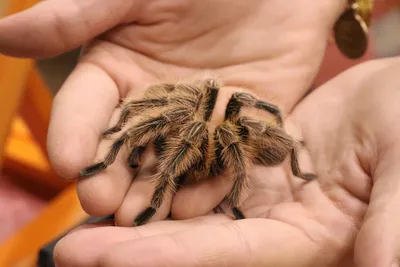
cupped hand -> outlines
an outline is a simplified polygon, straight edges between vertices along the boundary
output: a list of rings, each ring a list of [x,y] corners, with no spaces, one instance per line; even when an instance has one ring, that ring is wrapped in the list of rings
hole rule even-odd
[[[315,170],[320,175],[319,186],[324,195],[346,216],[349,224],[348,240],[349,248],[355,241],[354,258],[356,267],[370,267],[399,266],[400,250],[399,236],[400,234],[398,206],[400,202],[400,182],[398,178],[400,167],[398,161],[400,153],[400,125],[398,121],[400,110],[398,103],[400,96],[400,80],[397,73],[400,68],[400,57],[370,61],[357,66],[343,73],[324,85],[297,106],[292,118],[299,125],[312,157]],[[329,229],[335,232],[336,225],[331,225]]]
[[[157,0],[153,1],[135,0],[90,0],[78,1],[48,0],[20,13],[5,18],[0,21],[0,51],[9,55],[23,57],[49,57],[85,45],[78,64],[55,97],[48,137],[48,151],[54,169],[65,179],[77,178],[80,170],[102,158],[109,149],[110,141],[100,139],[103,132],[114,123],[118,115],[115,109],[120,99],[130,94],[140,97],[146,84],[166,79],[186,77],[208,68],[224,79],[227,87],[245,86],[255,94],[280,106],[284,114],[290,111],[308,89],[319,67],[333,24],[344,8],[346,1],[318,0],[301,0],[288,4],[279,0],[269,1],[231,1]],[[105,171],[89,179],[78,181],[78,192],[83,208],[92,215],[104,215],[116,212],[117,225],[131,225],[135,214],[147,206],[151,195],[151,186],[145,178],[150,175],[145,167],[137,174],[127,167],[126,161],[122,156]],[[154,219],[165,218],[169,210],[170,199]],[[131,178],[136,175],[134,183]],[[224,89],[221,95],[227,94]]]
[[[301,161],[304,169],[313,169],[319,177],[311,182],[305,182],[291,175],[284,175],[282,168],[262,169],[253,173],[252,182],[254,192],[246,202],[243,209],[249,219],[234,221],[228,215],[212,214],[187,220],[154,222],[135,228],[108,226],[88,225],[73,232],[60,241],[55,250],[55,259],[59,266],[236,266],[283,266],[388,267],[395,266],[400,253],[399,238],[399,215],[396,208],[399,202],[398,156],[400,152],[400,128],[397,122],[400,112],[398,101],[400,97],[400,81],[397,71],[400,67],[400,58],[371,61],[359,65],[341,74],[313,92],[298,104],[288,120],[294,126],[289,129],[293,134],[306,142],[310,157],[304,156]],[[219,186],[210,187],[197,184],[196,189],[184,188],[175,198],[175,202],[186,200],[185,207],[198,204],[208,196],[223,195],[226,188],[221,181]],[[184,217],[186,213],[179,207],[175,211],[176,217]],[[183,194],[191,194],[191,198],[185,198]],[[210,212],[214,205],[208,205]]]

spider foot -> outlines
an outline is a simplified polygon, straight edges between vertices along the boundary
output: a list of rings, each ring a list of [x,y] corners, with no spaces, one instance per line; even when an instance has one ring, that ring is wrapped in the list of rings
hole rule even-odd
[[[105,138],[110,136],[111,135],[120,131],[121,129],[121,127],[116,127],[118,126],[114,127],[113,127],[107,130],[103,133],[103,137]]]
[[[234,215],[236,220],[246,219],[245,218],[245,217],[242,211],[236,207],[232,208],[233,215]]]
[[[317,177],[317,175],[312,173],[303,173],[301,178],[303,178],[303,179],[308,181],[315,180]]]
[[[141,158],[146,149],[146,147],[144,146],[140,146],[135,148],[134,148],[131,153],[128,159],[129,166],[133,169],[135,169],[139,167],[140,165]]]
[[[153,217],[156,212],[156,209],[149,207],[140,213],[135,219],[133,225],[134,227],[142,225],[146,223],[152,217]]]
[[[99,172],[107,168],[106,164],[103,162],[99,162],[84,169],[80,172],[80,176],[83,177],[88,177],[94,175]]]
[[[213,209],[213,210],[215,214],[224,214],[225,213],[221,206],[219,205],[217,206]]]

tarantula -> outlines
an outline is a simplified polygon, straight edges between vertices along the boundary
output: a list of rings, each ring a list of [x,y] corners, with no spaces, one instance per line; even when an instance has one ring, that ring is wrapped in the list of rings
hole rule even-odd
[[[277,106],[260,100],[247,93],[241,92],[233,93],[227,105],[223,122],[212,131],[209,123],[217,98],[220,86],[219,82],[214,79],[205,79],[189,83],[163,84],[154,84],[146,90],[144,98],[140,100],[127,100],[122,106],[122,112],[116,125],[104,132],[103,138],[124,130],[120,137],[115,140],[104,161],[91,165],[80,172],[81,177],[91,176],[105,169],[114,162],[120,149],[124,144],[128,144],[131,152],[128,158],[128,164],[133,168],[138,168],[143,154],[148,146],[154,146],[159,163],[155,174],[152,178],[156,187],[149,206],[134,219],[134,226],[142,225],[150,219],[161,205],[167,189],[175,190],[188,179],[196,181],[221,174],[226,171],[230,171],[229,175],[233,180],[233,185],[229,194],[225,197],[225,201],[232,207],[232,211],[236,219],[243,219],[244,215],[238,207],[240,196],[249,185],[248,173],[252,164],[261,164],[267,166],[274,166],[282,163],[289,154],[291,155],[291,168],[294,175],[307,180],[315,178],[314,174],[301,172],[297,158],[297,148],[299,143],[285,132],[281,113]],[[277,124],[240,115],[242,107],[259,109],[274,115]],[[123,128],[134,115],[139,115],[143,119],[130,127]]]

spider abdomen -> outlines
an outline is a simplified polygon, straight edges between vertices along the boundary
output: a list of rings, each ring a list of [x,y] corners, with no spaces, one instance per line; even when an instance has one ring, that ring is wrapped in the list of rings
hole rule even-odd
[[[270,148],[265,148],[260,151],[257,155],[256,158],[258,162],[265,166],[275,166],[280,164],[286,159],[289,154],[290,150],[286,151],[279,150],[278,148],[272,147],[268,147]]]
[[[296,145],[293,139],[285,132],[283,130],[276,127],[268,126],[261,139],[259,143],[260,148],[256,158],[262,164],[268,166],[275,166],[281,164],[287,157],[292,150]]]

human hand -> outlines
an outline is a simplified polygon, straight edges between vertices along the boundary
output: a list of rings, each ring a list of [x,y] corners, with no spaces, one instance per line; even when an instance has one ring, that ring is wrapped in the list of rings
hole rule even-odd
[[[312,156],[315,170],[321,176],[319,180],[320,186],[326,197],[336,204],[338,210],[345,214],[350,227],[347,234],[349,250],[355,241],[354,259],[356,267],[371,267],[398,266],[400,255],[400,245],[398,241],[400,233],[399,222],[400,218],[397,207],[400,202],[398,174],[400,170],[398,162],[398,156],[400,152],[399,125],[397,121],[400,111],[397,101],[400,97],[398,71],[400,67],[400,57],[377,60],[365,63],[350,69],[324,85],[297,106],[292,118],[301,128],[304,139]],[[301,113],[307,111],[307,115]],[[336,227],[331,225],[332,230]]]
[[[116,116],[115,107],[120,99],[129,93],[139,97],[144,84],[173,76],[184,77],[203,69],[213,69],[214,73],[225,78],[227,86],[245,86],[264,99],[271,99],[287,114],[308,89],[322,59],[326,43],[334,22],[344,8],[346,1],[318,0],[302,0],[288,4],[281,1],[198,1],[184,0],[180,1],[106,0],[64,1],[60,0],[47,0],[24,12],[0,20],[0,51],[8,55],[30,57],[44,57],[53,56],[89,42],[85,48],[79,63],[55,97],[48,138],[48,152],[54,168],[65,179],[74,179],[82,169],[103,156],[110,142],[98,140],[102,133],[111,125],[110,118]],[[134,215],[147,205],[150,184],[139,177],[131,184],[133,174],[126,166],[125,161],[119,159],[103,173],[93,178],[79,181],[78,192],[83,208],[92,215],[104,215],[116,212],[118,225],[131,225]],[[169,208],[168,204],[154,219],[162,219],[168,214]],[[142,169],[140,176],[147,176],[146,172]]]
[[[317,180],[307,183],[291,175],[285,176],[282,168],[259,169],[252,176],[254,192],[245,203],[244,211],[250,219],[234,221],[227,215],[208,215],[186,220],[156,222],[135,228],[86,226],[71,233],[59,242],[55,250],[55,259],[59,266],[252,266],[301,266],[374,267],[395,266],[400,253],[397,205],[399,196],[398,166],[397,161],[400,148],[398,118],[400,114],[398,103],[400,81],[397,76],[397,71],[400,66],[400,58],[371,61],[357,66],[343,73],[313,92],[296,107],[289,120],[295,127],[289,127],[294,135],[305,141],[309,149],[311,158],[303,157],[302,164],[304,168],[313,168],[319,176]],[[185,206],[179,206],[175,209],[175,217],[182,219],[187,213],[184,209],[205,201],[204,195],[216,202],[207,204],[210,211],[230,187],[221,178],[219,186],[210,187],[200,184],[195,189],[185,188],[176,196],[175,202],[186,200]],[[184,194],[191,194],[191,198],[185,198]]]

